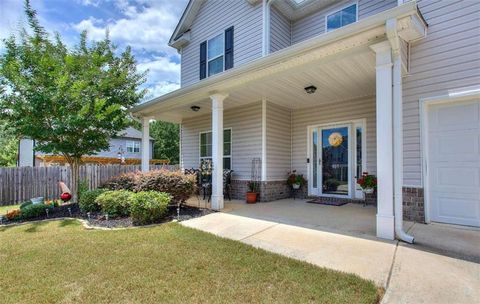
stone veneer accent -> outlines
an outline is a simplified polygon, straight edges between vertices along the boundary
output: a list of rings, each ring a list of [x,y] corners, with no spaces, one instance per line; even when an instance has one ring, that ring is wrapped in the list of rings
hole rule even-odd
[[[405,220],[425,223],[424,194],[423,188],[407,187],[403,187],[403,216]],[[265,202],[293,197],[292,189],[287,185],[285,181],[267,181],[260,184],[259,202]],[[245,194],[248,188],[247,185],[248,181],[242,180],[232,180],[232,186],[231,195],[232,199],[245,200]],[[296,198],[303,199],[308,198],[308,187],[306,185],[296,192]],[[366,194],[366,205],[377,205],[377,199],[376,192],[372,194]],[[331,200],[347,200],[352,203],[365,203],[361,200],[333,198],[324,198]]]
[[[403,187],[403,216],[405,220],[407,220],[424,223],[425,221],[424,193],[424,189],[422,188],[407,187]]]

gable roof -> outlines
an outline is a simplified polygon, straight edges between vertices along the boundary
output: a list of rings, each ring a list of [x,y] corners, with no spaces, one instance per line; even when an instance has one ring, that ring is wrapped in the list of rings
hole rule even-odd
[[[121,131],[117,134],[117,138],[126,138],[141,139],[142,137],[142,132],[132,127],[129,127],[122,131]],[[150,139],[150,140],[154,140],[151,136]]]
[[[194,20],[201,6],[206,0],[189,0],[189,1],[176,27],[169,41],[169,46],[177,48],[174,44],[176,40],[182,36],[186,31],[188,31]]]

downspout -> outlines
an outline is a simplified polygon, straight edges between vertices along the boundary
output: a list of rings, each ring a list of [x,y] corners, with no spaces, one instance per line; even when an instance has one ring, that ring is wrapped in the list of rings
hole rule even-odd
[[[276,0],[263,0],[262,3],[263,24],[262,33],[262,57],[267,56],[270,52],[270,30],[271,26],[270,21],[270,15],[271,7],[272,3]]]
[[[402,61],[400,47],[400,39],[397,30],[397,19],[388,19],[386,25],[387,36],[392,48],[393,66],[393,121],[394,173],[394,209],[395,233],[397,238],[408,243],[414,243],[414,237],[406,233],[403,228],[403,125],[402,70]]]

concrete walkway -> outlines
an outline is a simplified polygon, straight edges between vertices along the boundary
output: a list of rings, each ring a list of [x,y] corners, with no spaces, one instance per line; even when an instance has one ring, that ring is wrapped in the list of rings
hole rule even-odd
[[[385,241],[363,235],[354,236],[350,231],[344,234],[330,231],[324,231],[318,227],[297,226],[292,223],[286,224],[280,221],[259,219],[221,212],[182,222],[185,226],[212,233],[219,236],[239,241],[260,248],[314,264],[319,266],[355,274],[373,281],[386,290],[382,303],[478,303],[480,298],[480,245],[480,230],[467,231],[463,234],[456,229],[443,226],[436,230],[430,225],[411,224],[411,231],[418,233],[420,245],[411,245],[390,241]],[[451,251],[446,244],[438,250],[431,246],[432,239],[456,240]],[[463,252],[461,246],[467,246]]]

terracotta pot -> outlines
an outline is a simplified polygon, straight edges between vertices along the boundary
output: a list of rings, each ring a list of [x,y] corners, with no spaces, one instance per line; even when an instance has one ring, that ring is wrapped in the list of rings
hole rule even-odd
[[[248,204],[252,204],[256,203],[257,199],[257,193],[253,192],[247,192],[246,195],[246,201]]]

